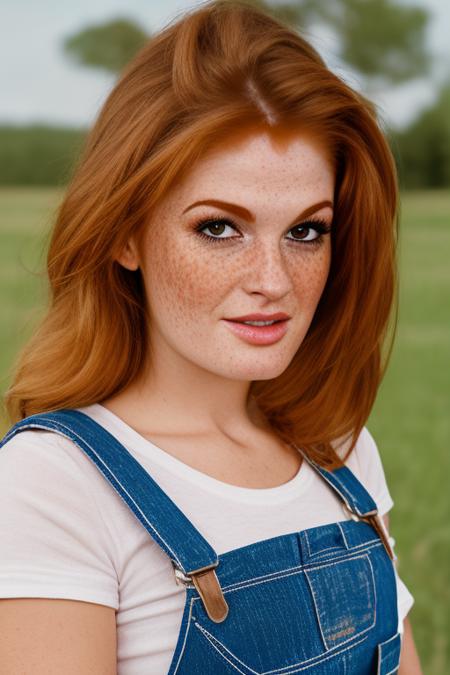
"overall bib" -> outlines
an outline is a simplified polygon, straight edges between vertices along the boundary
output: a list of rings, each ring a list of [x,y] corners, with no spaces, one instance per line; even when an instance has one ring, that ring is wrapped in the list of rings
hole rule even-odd
[[[390,675],[398,671],[401,643],[398,625],[396,582],[391,550],[371,496],[346,466],[329,472],[305,457],[341,500],[350,519],[266,539],[218,555],[208,542],[142,466],[114,436],[87,415],[75,409],[60,410],[32,415],[16,423],[0,442],[0,447],[19,431],[35,428],[54,431],[73,441],[93,462],[172,562],[176,582],[185,586],[186,598],[179,634],[168,675],[289,675],[294,672],[312,675]]]

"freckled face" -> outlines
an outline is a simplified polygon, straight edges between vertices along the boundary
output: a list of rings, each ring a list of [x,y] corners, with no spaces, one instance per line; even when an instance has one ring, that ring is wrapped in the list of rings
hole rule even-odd
[[[158,349],[170,354],[170,358],[186,360],[203,369],[228,378],[250,381],[275,378],[286,369],[302,342],[310,324],[327,279],[331,256],[330,233],[319,237],[313,221],[321,220],[323,225],[330,226],[333,213],[330,205],[319,206],[326,201],[332,203],[334,190],[334,170],[324,147],[310,135],[297,131],[268,131],[254,129],[237,132],[204,154],[152,213],[143,239],[139,257],[149,307],[152,356],[158,360]],[[231,331],[224,318],[256,313],[270,314],[283,311],[290,316],[286,335],[271,345],[251,345]],[[187,210],[195,201],[220,200],[244,207],[251,213],[237,213],[227,208],[209,205],[199,205]],[[217,222],[202,225],[199,221],[218,218]]]

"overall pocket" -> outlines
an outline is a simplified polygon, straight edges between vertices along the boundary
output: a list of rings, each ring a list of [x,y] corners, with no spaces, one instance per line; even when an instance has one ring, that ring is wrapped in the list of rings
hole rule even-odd
[[[375,589],[372,568],[368,555],[363,554],[301,568],[293,568],[222,587],[229,609],[229,614],[223,623],[215,623],[210,620],[198,599],[194,602],[192,619],[196,630],[225,662],[244,673],[284,672],[288,674],[292,670],[313,668],[323,660],[334,659],[343,650],[351,649],[352,643],[359,644],[367,638],[366,634],[375,623]]]
[[[376,624],[376,596],[375,583],[371,561],[367,553],[349,559],[337,560],[304,570],[310,586],[319,625],[325,647],[329,650],[356,638],[367,632]]]
[[[398,671],[400,661],[401,643],[401,636],[399,632],[392,637],[378,645],[378,662],[377,675],[395,675]]]

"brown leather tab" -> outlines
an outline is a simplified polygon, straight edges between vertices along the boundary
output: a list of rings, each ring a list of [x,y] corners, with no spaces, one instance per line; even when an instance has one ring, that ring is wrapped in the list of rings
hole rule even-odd
[[[216,574],[215,569],[209,569],[203,572],[191,573],[189,574],[201,598],[209,618],[216,623],[222,622],[227,616],[229,609]]]
[[[394,554],[382,523],[381,518],[377,513],[373,515],[365,516],[364,519],[373,526],[376,531],[381,539],[386,550],[391,560],[394,560]]]

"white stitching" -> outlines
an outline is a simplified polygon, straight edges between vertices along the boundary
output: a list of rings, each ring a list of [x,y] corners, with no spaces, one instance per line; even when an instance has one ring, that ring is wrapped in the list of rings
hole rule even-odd
[[[313,587],[309,578],[307,574],[304,574],[311,592],[316,613],[317,621],[325,650],[330,650],[324,636],[320,619],[320,616]]]
[[[366,635],[360,640],[351,645],[350,645],[334,654],[329,654],[320,660],[313,664],[290,671],[285,675],[290,675],[293,673],[308,669],[319,665],[325,661],[340,655],[343,653],[352,649],[366,640],[368,636]],[[266,675],[266,673],[262,673],[261,675]]]
[[[389,652],[383,656],[381,652],[384,646],[387,645],[394,640],[398,639],[399,633],[397,632],[390,638],[384,642],[378,644],[378,660],[377,675],[381,675],[381,667],[386,658],[391,656],[393,652]],[[397,672],[399,665],[399,658],[394,668],[394,669],[383,675],[391,675]]]
[[[355,556],[349,559],[351,560],[358,559],[366,559],[368,562],[370,567],[372,579],[372,585],[374,600],[374,614],[372,624],[357,633],[356,633],[346,640],[339,643],[339,645],[343,645],[353,640],[360,635],[361,635],[372,629],[376,623],[376,615],[377,601],[375,581],[373,571],[373,567],[371,563],[369,555],[366,554],[362,556]],[[313,570],[305,570],[305,575],[312,589],[312,587],[308,575],[307,571],[315,571],[315,569],[319,569],[326,567],[332,566],[336,563],[329,563],[329,564],[314,568]],[[315,600],[314,591],[313,593],[313,597],[316,608],[318,621],[320,625],[320,617]],[[320,626],[322,635],[323,636],[325,645],[327,650],[331,649],[323,635],[321,626]],[[341,562],[347,562],[348,558],[340,561]]]
[[[303,532],[307,547],[308,551],[308,556],[311,557],[311,550],[309,542],[308,533],[307,535],[307,530],[304,530]]]
[[[342,526],[341,526],[340,522],[338,522],[336,523],[341,533],[345,545],[347,549],[350,549],[347,539]]]
[[[303,570],[312,594],[320,631],[324,645],[328,653],[335,651],[339,653],[351,648],[366,639],[367,634],[362,640],[355,642],[355,638],[365,634],[373,628],[376,623],[377,607],[377,599],[373,567],[368,554],[353,556],[341,559],[337,562],[330,563],[323,565],[311,567],[308,571],[313,571],[317,569],[334,566],[338,564],[358,559],[368,560],[371,573],[374,604],[374,611],[373,620],[371,624],[351,637],[335,646],[329,648],[323,633],[314,591],[310,579],[308,578],[307,569]],[[214,636],[209,633],[206,629],[196,622],[193,623],[208,637],[209,641],[214,640],[227,652],[242,665],[255,673],[255,671],[245,664]],[[277,669],[276,672],[280,673],[288,668],[291,668],[298,664],[293,664],[283,669]],[[301,663],[305,664],[321,657],[317,656]],[[267,675],[276,671],[264,671],[266,672],[258,675]],[[341,647],[351,642],[351,644],[342,651]],[[248,584],[240,587],[246,587],[253,584]],[[199,598],[194,598],[193,602],[199,600]],[[298,670],[303,670],[307,668],[301,668]],[[238,670],[237,666],[233,666]],[[283,576],[290,576],[288,575],[280,575]],[[217,651],[221,652],[216,647]],[[296,671],[288,671],[291,672],[298,672]]]
[[[191,619],[193,604],[193,598],[191,598],[190,603],[189,612],[187,621],[187,625],[184,636],[183,644],[176,664],[173,673],[175,675],[177,671],[181,661],[183,655],[185,650],[187,638],[191,624]],[[172,666],[172,662],[169,669],[169,673]],[[188,602],[187,597],[185,602]],[[177,645],[176,643],[175,650],[176,650]],[[183,617],[184,615],[184,609],[183,611]]]
[[[355,549],[361,549],[369,551],[373,549],[378,547],[383,546],[381,540],[371,540],[374,542],[371,545],[366,548],[364,544],[352,547],[349,551],[353,551]],[[335,554],[330,553],[323,555],[323,560],[333,559],[334,556],[335,558]],[[340,561],[343,558],[339,558]],[[321,560],[320,560],[316,562],[321,562]],[[361,551],[357,551],[355,552],[359,552]]]
[[[305,572],[312,571],[326,567],[334,566],[343,562],[351,561],[357,559],[370,557],[366,554],[361,554],[354,556],[349,556],[337,559],[337,560],[320,565],[305,565]]]
[[[387,673],[383,675],[391,675],[398,672],[399,664],[398,662],[397,664],[394,668]]]
[[[222,657],[240,672],[243,672],[232,664],[218,648],[214,645],[213,640],[219,644],[226,652],[246,668],[257,675],[270,675],[273,673],[284,673],[287,675],[314,667],[320,664],[324,661],[339,655],[360,644],[366,640],[367,636],[340,650],[341,644],[332,649],[325,655],[324,654],[313,657],[297,664],[293,664],[285,667],[259,673],[251,668],[235,656],[230,650],[198,623],[194,621],[194,625],[201,630],[201,631]],[[296,670],[289,670],[294,667]],[[299,668],[296,666],[302,666]]]
[[[306,541],[308,552],[308,557],[312,558],[313,556],[321,555],[324,551],[337,550],[342,549],[342,546],[332,546],[324,547],[314,553],[311,552],[311,548],[308,534],[308,530],[303,530]],[[332,523],[338,525],[343,536],[344,541],[347,549],[349,548],[346,541],[345,537],[340,527],[339,523]],[[326,527],[326,525],[323,526]]]
[[[287,568],[273,572],[268,574],[250,578],[244,580],[240,582],[235,582],[226,586],[222,586],[222,590],[229,592],[235,590],[239,590],[239,588],[245,587],[248,585],[252,585],[256,582],[261,582],[261,583],[277,579],[280,576],[288,576],[282,572],[287,572],[294,571],[291,573],[302,572],[304,565],[298,565],[298,566]],[[253,582],[251,583],[245,583],[247,582]]]
[[[380,647],[383,647],[388,644],[392,641],[398,638],[399,633],[398,632],[395,634],[390,638],[384,642],[382,643],[380,643]]]
[[[346,487],[338,477],[335,473],[332,473],[333,477],[336,482],[341,488],[343,493],[347,495],[347,498],[351,504],[353,502],[357,509],[359,514],[360,514],[361,510],[359,506],[359,501],[357,497],[352,494]],[[346,467],[349,471],[348,467]]]
[[[377,615],[377,606],[378,602],[377,593],[377,589],[376,585],[374,572],[372,563],[369,554],[367,557],[371,570],[373,587],[374,597],[374,621],[373,625],[377,624],[376,623]]]
[[[242,665],[256,675],[260,675],[260,673],[250,668],[239,659],[218,640],[207,631],[199,624],[195,621],[194,624],[204,634],[206,639],[211,645],[220,655],[224,659],[234,668],[243,675],[247,675],[230,661],[224,653],[216,646],[215,641],[222,647],[224,651],[228,652],[234,658]]]
[[[341,562],[350,561],[356,558],[366,557],[364,553],[357,555],[348,555],[336,559],[332,562],[321,564],[314,563],[310,565],[307,564],[281,570],[281,572],[289,572],[289,574],[280,573],[280,571],[271,573],[272,574],[247,579],[242,582],[236,582],[227,586],[221,586],[223,593],[228,593],[255,585],[260,583],[264,583],[276,580],[283,577],[298,573],[302,573],[306,571],[312,571],[323,567],[341,563]],[[381,541],[376,540],[376,543],[368,548],[367,551],[382,545]],[[194,601],[200,600],[200,597],[195,597]],[[324,558],[325,561],[332,555]]]
[[[334,472],[330,472],[324,469],[311,460],[303,451],[298,448],[295,448],[301,451],[303,455],[315,470],[319,472],[322,477],[339,493],[341,497],[351,510],[350,505],[353,503],[357,510],[359,516],[361,512],[358,505],[358,498],[351,493],[337,476]],[[339,489],[330,478],[329,475],[330,473],[341,488],[342,492]],[[355,479],[356,477],[352,473],[348,467],[344,467],[352,474]]]
[[[324,557],[331,555],[328,553],[324,553],[327,551],[335,551],[344,550],[343,546],[330,546],[328,547],[323,547],[321,550],[314,553],[310,554],[310,558],[316,557],[322,555],[326,556]]]
[[[293,670],[289,671],[286,675],[291,675],[291,673],[300,672],[298,671],[306,670],[322,663],[330,659],[340,655],[343,653],[352,649],[366,640],[368,636],[366,635],[360,640],[351,645],[350,645],[334,654],[329,654],[320,660],[313,664]],[[260,675],[267,675],[267,673],[263,673]]]

